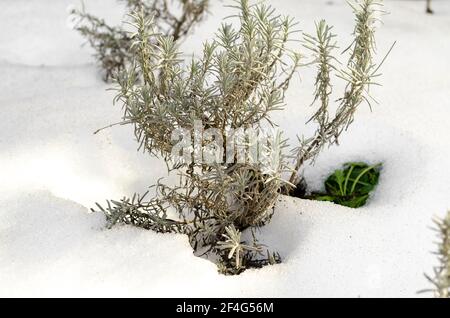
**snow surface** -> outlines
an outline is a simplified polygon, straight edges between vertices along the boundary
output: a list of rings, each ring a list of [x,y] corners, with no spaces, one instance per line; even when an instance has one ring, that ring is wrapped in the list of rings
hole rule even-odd
[[[380,59],[395,40],[397,45],[383,68],[382,87],[372,91],[380,102],[371,113],[368,107],[362,107],[349,133],[342,138],[340,147],[333,147],[322,154],[314,167],[308,167],[305,172],[310,186],[319,190],[325,177],[345,162],[355,160],[385,163],[380,184],[366,208],[354,210],[332,204],[284,198],[279,201],[274,221],[260,232],[261,240],[283,256],[284,264],[246,272],[238,277],[219,276],[215,264],[194,256],[185,236],[161,235],[129,227],[105,230],[103,216],[88,213],[94,202],[143,191],[157,179],[166,175],[164,163],[137,152],[130,127],[117,127],[93,136],[92,131],[120,120],[120,107],[112,107],[113,94],[101,80],[88,47],[81,48],[82,38],[67,27],[67,7],[72,0],[2,0],[0,15],[0,186],[0,296],[68,296],[245,297],[415,297],[418,290],[429,287],[423,275],[435,265],[433,232],[428,229],[433,215],[443,215],[449,206],[450,172],[448,165],[450,150],[448,117],[450,113],[450,2],[433,0],[435,15],[424,15],[424,1],[385,1],[390,15],[383,17],[384,23],[378,34]],[[349,43],[353,20],[350,10],[343,0],[272,0],[278,9],[299,19],[302,31],[312,32],[315,21],[325,17],[334,27],[342,47]],[[310,133],[315,127],[303,128],[310,113],[312,70],[304,70],[289,91],[287,111],[274,116],[289,137]],[[213,1],[212,15],[183,46],[185,53],[198,52],[202,41],[211,37],[223,17],[229,14],[219,1]],[[88,10],[102,15],[110,21],[119,21],[123,10],[113,0],[86,1]]]

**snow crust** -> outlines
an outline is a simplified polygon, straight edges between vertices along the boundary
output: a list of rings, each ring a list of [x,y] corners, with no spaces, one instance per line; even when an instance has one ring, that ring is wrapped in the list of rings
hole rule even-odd
[[[331,204],[286,198],[280,199],[273,222],[258,233],[262,242],[282,255],[284,264],[246,272],[237,278],[218,275],[214,264],[194,256],[186,238],[179,235],[161,235],[128,227],[105,230],[103,216],[88,213],[94,202],[143,192],[160,177],[166,176],[164,163],[137,152],[130,127],[118,127],[93,135],[97,129],[120,120],[121,109],[112,105],[113,92],[102,82],[87,46],[82,48],[83,39],[67,27],[67,8],[73,1],[61,0],[3,0],[0,12],[0,192],[0,296],[122,296],[185,297],[415,297],[418,290],[429,287],[422,273],[431,271],[436,259],[432,254],[434,235],[428,228],[434,215],[443,215],[450,205],[449,132],[450,96],[450,2],[433,0],[435,15],[425,15],[423,1],[386,1],[387,14],[378,34],[378,48],[380,60],[395,40],[396,46],[383,68],[382,86],[372,92],[379,102],[371,113],[367,106],[362,108],[349,132],[342,138],[340,147],[330,148],[320,156],[315,166],[306,168],[305,174],[312,189],[319,190],[326,176],[345,162],[359,160],[384,164],[380,184],[366,208],[354,210]],[[298,18],[302,30],[312,33],[315,22],[324,17],[333,26],[342,47],[348,44],[353,27],[351,12],[345,1],[305,0],[270,0],[280,11]],[[315,128],[303,126],[312,111],[310,107],[313,70],[302,69],[300,78],[289,89],[286,112],[276,114],[275,119],[292,139],[297,134],[308,135]],[[221,19],[229,14],[220,1],[213,1],[212,16],[182,45],[186,55],[199,51],[202,42],[212,36]],[[123,12],[114,0],[86,1],[87,9],[117,23]]]

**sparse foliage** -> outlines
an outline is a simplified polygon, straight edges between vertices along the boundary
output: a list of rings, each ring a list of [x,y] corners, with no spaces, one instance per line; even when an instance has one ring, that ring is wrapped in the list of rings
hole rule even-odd
[[[375,102],[369,94],[370,86],[378,84],[373,80],[381,74],[377,73],[382,63],[377,65],[372,59],[375,52],[375,23],[377,19],[376,15],[380,10],[381,3],[376,0],[362,0],[351,5],[354,11],[356,22],[354,33],[354,41],[344,52],[348,52],[350,56],[345,68],[341,70],[337,68],[338,61],[332,54],[337,48],[332,28],[323,21],[317,24],[316,35],[305,35],[305,47],[313,53],[318,70],[318,74],[315,82],[316,90],[313,104],[319,104],[317,111],[311,119],[319,125],[314,137],[300,139],[300,146],[294,150],[296,161],[295,167],[290,179],[290,183],[297,184],[301,181],[300,170],[305,163],[315,159],[324,147],[338,144],[340,135],[352,124],[356,112],[362,103],[366,102],[371,106],[371,100]],[[337,76],[346,82],[346,86],[343,97],[339,98],[337,111],[332,117],[329,112],[332,90],[331,77],[334,72]]]
[[[434,13],[431,7],[431,0],[426,0],[426,13],[431,14],[433,14]]]
[[[426,275],[427,279],[432,283],[434,287],[431,291],[433,291],[436,297],[441,298],[450,298],[450,210],[444,219],[435,219],[434,221],[436,226],[435,228],[439,238],[438,247],[436,254],[438,257],[439,265],[434,268],[433,276]]]
[[[104,20],[86,12],[84,8],[80,10],[75,9],[70,13],[75,15],[78,21],[75,28],[86,38],[95,51],[95,56],[104,72],[104,79],[107,81],[127,67],[133,59],[134,51],[132,48],[133,39],[123,26],[110,26]],[[166,0],[119,0],[125,3],[128,11],[140,11],[148,19],[152,19],[157,31],[172,37],[174,42],[187,35],[197,23],[201,21],[206,15],[209,0],[176,0],[175,5]],[[177,5],[181,8],[181,13],[177,14]]]

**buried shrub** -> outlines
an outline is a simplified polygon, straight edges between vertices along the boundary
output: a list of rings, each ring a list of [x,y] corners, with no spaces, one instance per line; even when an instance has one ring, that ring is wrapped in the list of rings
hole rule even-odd
[[[271,6],[250,4],[248,0],[240,0],[232,7],[237,11],[238,29],[231,24],[222,24],[215,40],[204,44],[202,56],[185,65],[173,37],[156,33],[155,18],[149,18],[142,9],[129,15],[136,33],[131,34],[133,63],[117,77],[118,91],[115,101],[123,104],[124,114],[123,123],[133,124],[141,149],[165,160],[170,170],[176,170],[181,178],[177,186],[169,186],[160,182],[154,187],[155,197],[136,196],[118,201],[109,201],[106,207],[98,205],[98,209],[106,214],[110,226],[119,223],[130,224],[158,232],[187,234],[196,254],[216,260],[221,274],[238,274],[248,268],[257,268],[281,262],[280,256],[264,248],[256,239],[255,229],[268,223],[273,215],[275,203],[282,192],[294,185],[283,179],[283,173],[293,171],[289,164],[291,158],[285,155],[287,144],[281,133],[272,128],[267,134],[263,129],[275,126],[270,117],[271,113],[284,107],[285,93],[300,64],[301,54],[291,47],[297,42],[292,18],[279,16]],[[330,53],[333,48],[331,29],[322,21],[317,26],[317,37],[307,36],[308,47],[315,52],[319,69],[316,98],[322,104],[314,118],[321,127],[316,136],[297,150],[297,170],[308,160],[314,157],[325,144],[336,142],[341,131],[348,127],[359,104],[366,99],[366,91],[378,69],[372,62],[375,2],[366,0],[355,6],[356,18],[355,39],[349,49],[351,57],[346,70],[338,74],[349,82],[335,119],[329,121],[327,108],[330,91],[330,76],[332,59]],[[294,171],[294,182],[299,174]]]
[[[70,12],[76,23],[75,28],[89,43],[95,51],[95,56],[103,71],[105,81],[111,79],[114,75],[123,70],[129,65],[133,58],[133,53],[132,46],[133,40],[128,32],[121,26],[110,26],[104,20],[86,12],[83,7],[82,11],[75,9]],[[194,25],[202,20],[206,14],[209,0],[177,0],[175,5],[169,4],[167,0],[121,0],[126,6],[128,11],[133,11],[140,10],[145,17],[149,18],[153,17],[157,31],[172,36],[175,41],[187,35]],[[177,8],[177,4],[181,9],[181,13],[176,14]]]
[[[325,187],[326,193],[315,193],[307,198],[322,201],[329,201],[341,205],[353,208],[358,208],[365,205],[369,197],[370,193],[374,190],[378,183],[380,172],[381,164],[370,166],[363,163],[346,163],[343,170],[336,170],[333,174],[329,176],[325,182]]]
[[[224,24],[218,32],[216,40],[204,44],[202,57],[183,65],[178,50],[172,37],[156,34],[154,21],[140,11],[132,13],[132,24],[137,29],[133,37],[135,50],[136,66],[122,73],[117,79],[119,86],[116,101],[120,101],[124,108],[124,121],[134,124],[136,137],[142,149],[165,160],[170,169],[177,169],[180,175],[180,184],[174,188],[158,183],[155,199],[145,201],[141,198],[111,202],[107,208],[102,208],[110,221],[128,223],[161,232],[175,232],[187,234],[195,251],[199,254],[214,254],[218,256],[219,267],[223,273],[236,274],[249,267],[258,267],[280,261],[278,255],[266,251],[253,238],[249,244],[240,239],[242,232],[251,227],[262,226],[270,220],[275,202],[284,183],[281,174],[286,168],[286,159],[281,150],[287,146],[280,133],[273,134],[257,145],[255,157],[250,157],[244,150],[244,158],[227,148],[227,152],[209,158],[212,151],[207,150],[212,146],[223,147],[221,136],[227,136],[227,141],[234,140],[239,144],[235,148],[249,146],[254,140],[242,130],[257,132],[264,122],[270,122],[270,113],[283,107],[284,93],[299,63],[299,54],[287,49],[288,43],[293,40],[292,19],[276,16],[272,7],[263,5],[253,6],[244,0],[238,5],[240,28],[236,29],[230,24]],[[175,155],[173,138],[178,142],[180,136],[187,145],[182,157]],[[168,219],[166,213],[170,208],[177,212],[178,220]],[[212,131],[214,139],[209,141],[206,135]],[[257,156],[266,152],[266,162]],[[142,74],[142,81],[138,81],[138,74]],[[197,141],[196,145],[191,146],[191,141]]]

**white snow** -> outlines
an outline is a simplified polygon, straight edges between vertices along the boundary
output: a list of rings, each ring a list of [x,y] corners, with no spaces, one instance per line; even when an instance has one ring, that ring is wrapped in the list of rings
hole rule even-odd
[[[82,48],[83,39],[67,27],[67,7],[74,1],[60,0],[3,0],[0,15],[0,183],[0,296],[85,296],[222,297],[226,296],[247,297],[415,297],[418,290],[429,287],[422,273],[430,272],[436,261],[432,254],[434,235],[429,229],[432,216],[444,214],[450,205],[450,171],[448,164],[450,149],[448,117],[450,113],[450,2],[433,0],[436,15],[424,14],[424,1],[386,1],[386,9],[390,12],[378,34],[378,47],[380,60],[394,41],[398,43],[383,68],[382,86],[372,92],[380,103],[371,114],[367,106],[362,108],[349,132],[341,139],[341,145],[323,152],[316,164],[305,171],[309,185],[318,190],[328,174],[345,162],[359,160],[385,164],[380,184],[366,208],[354,210],[332,204],[286,198],[280,200],[273,222],[261,230],[259,236],[269,247],[280,252],[285,261],[282,265],[247,271],[236,278],[218,275],[215,264],[194,256],[185,236],[161,235],[129,227],[105,230],[103,216],[88,213],[94,202],[142,192],[159,178],[166,176],[164,163],[137,152],[130,127],[116,127],[93,136],[94,130],[120,120],[120,106],[112,107],[113,94],[101,80],[87,46]],[[280,11],[298,18],[302,30],[312,32],[315,21],[325,17],[339,36],[341,47],[349,43],[353,20],[350,10],[343,0],[271,0]],[[310,103],[313,70],[302,69],[301,79],[290,88],[287,111],[276,114],[275,119],[292,139],[297,134],[308,134],[314,129],[303,124],[311,113]],[[202,41],[211,37],[223,17],[229,14],[220,1],[213,1],[212,16],[182,45],[185,53],[198,52]],[[122,10],[114,0],[86,1],[87,9],[114,21],[119,21]]]

